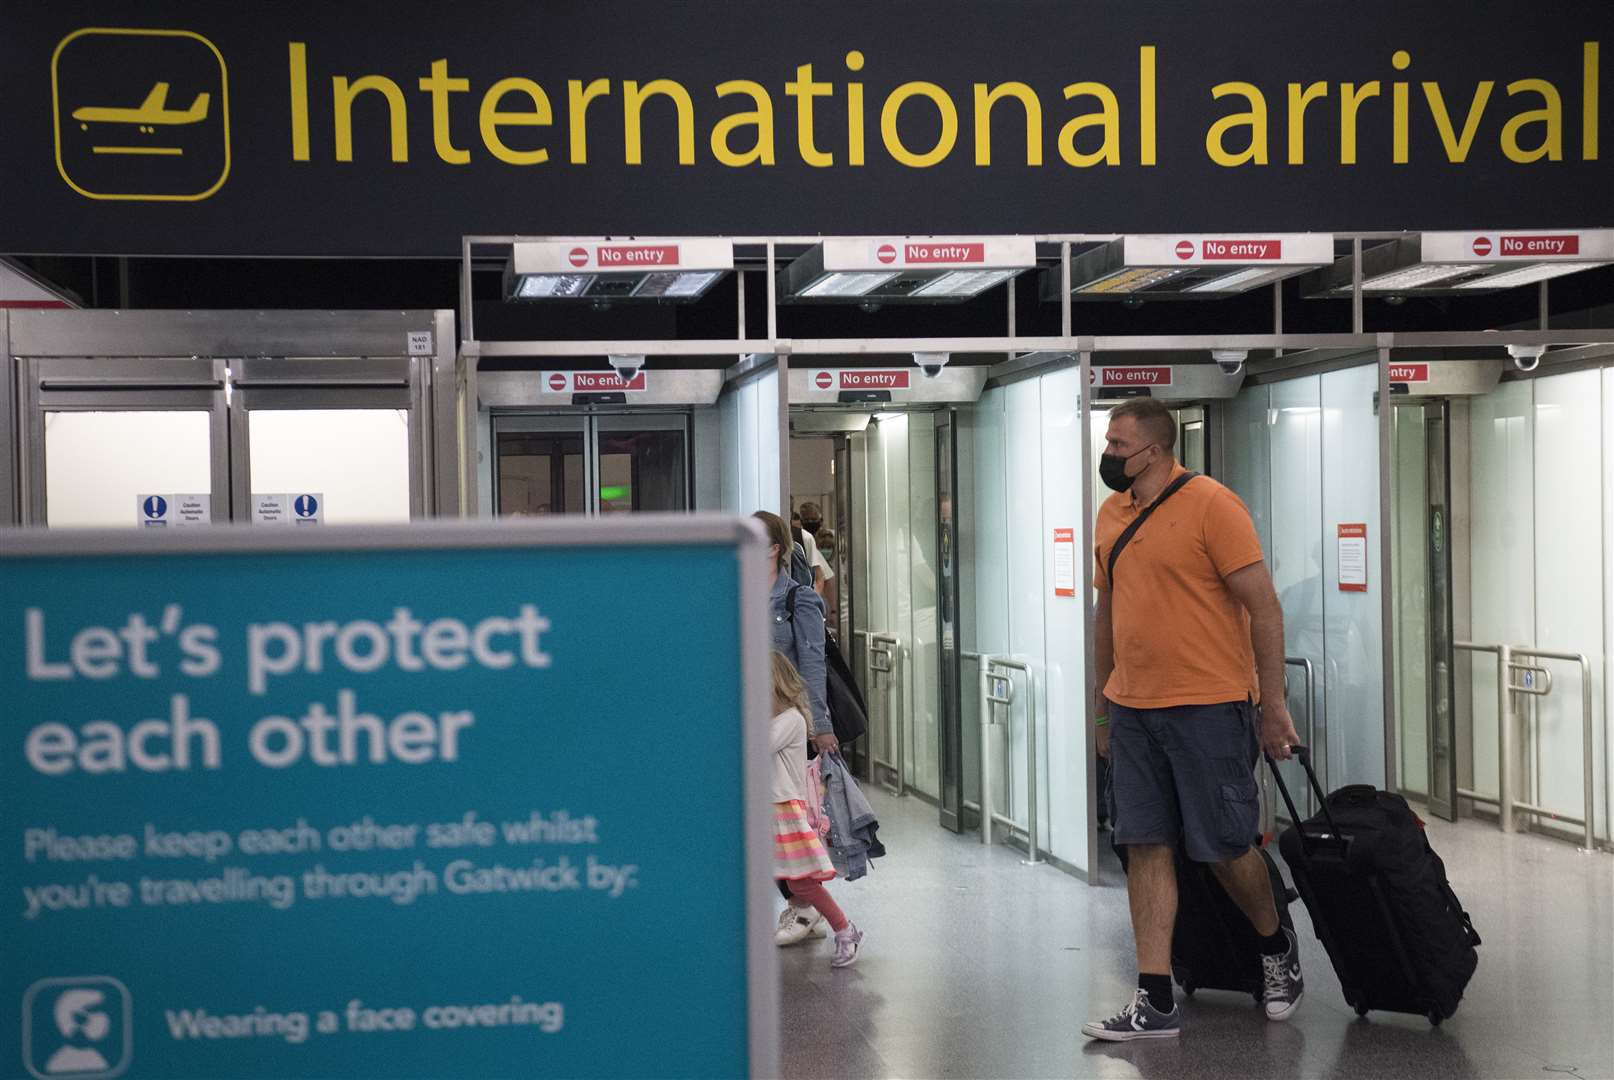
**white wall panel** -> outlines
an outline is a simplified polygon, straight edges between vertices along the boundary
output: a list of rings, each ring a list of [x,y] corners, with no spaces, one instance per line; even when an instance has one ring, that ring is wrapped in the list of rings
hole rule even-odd
[[[1592,664],[1594,732],[1601,726],[1603,653],[1603,551],[1602,464],[1602,371],[1584,371],[1535,380],[1534,548],[1535,642],[1543,649],[1587,654]],[[1546,661],[1554,676],[1554,690],[1536,701],[1536,803],[1578,818],[1583,806],[1583,738],[1580,675],[1573,664]],[[1516,784],[1521,797],[1527,797],[1528,786]]]
[[[1328,656],[1324,615],[1323,430],[1320,376],[1311,376],[1272,385],[1265,410],[1257,411],[1258,401],[1241,409],[1246,437],[1253,421],[1266,426],[1266,449],[1245,448],[1263,458],[1268,471],[1265,489],[1265,514],[1252,507],[1256,522],[1265,521],[1264,550],[1285,615],[1285,655],[1310,660],[1317,682],[1309,701],[1299,669],[1289,672],[1289,706],[1299,736],[1316,750],[1315,760],[1326,785],[1334,784],[1327,737],[1329,716],[1326,692],[1333,670]],[[1297,766],[1285,765],[1284,776],[1292,791],[1303,794],[1307,790],[1304,774]],[[1249,481],[1259,493],[1262,486]]]
[[[907,426],[907,501],[906,574],[909,617],[908,651],[910,744],[908,757],[909,783],[932,798],[940,798],[940,648],[937,532],[936,437],[935,413],[911,413]]]
[[[1383,634],[1382,593],[1386,586],[1380,554],[1379,471],[1379,422],[1372,405],[1378,379],[1377,366],[1368,365],[1322,375],[1323,516],[1325,645],[1329,675],[1326,682],[1330,785],[1365,783],[1383,786],[1385,781]],[[1338,589],[1337,526],[1342,523],[1367,524],[1367,592],[1348,592]],[[1275,500],[1283,488],[1274,483]]]
[[[1012,655],[1029,660],[1035,674],[1037,711],[1046,718],[1046,663],[1044,621],[1043,535],[1045,522],[1043,502],[1042,379],[1021,381],[1008,387],[1007,434],[1009,651]],[[1027,815],[1026,719],[1031,713],[1017,702],[1007,751],[1011,770],[1012,814],[1019,821]],[[1047,783],[1039,780],[1039,795],[1046,806]]]
[[[1083,869],[1087,866],[1086,668],[1085,663],[1086,612],[1079,586],[1075,597],[1055,597],[1053,531],[1057,528],[1075,528],[1077,559],[1092,548],[1091,528],[1081,520],[1081,442],[1079,369],[1071,368],[1042,377],[1041,407],[1043,479],[1041,499],[1043,510],[1042,534],[1045,661],[1043,726],[1047,767],[1048,850],[1057,858]],[[1081,562],[1075,564],[1078,586],[1081,578]]]
[[[1470,414],[1471,477],[1470,481],[1472,641],[1483,644],[1532,642],[1535,636],[1534,535],[1534,431],[1533,382],[1512,382],[1472,402]],[[1472,657],[1474,791],[1494,797],[1498,790],[1496,665],[1492,657],[1482,653]]]

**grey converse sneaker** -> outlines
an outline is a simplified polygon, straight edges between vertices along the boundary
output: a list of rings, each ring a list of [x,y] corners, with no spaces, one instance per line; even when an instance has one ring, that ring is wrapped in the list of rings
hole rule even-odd
[[[835,952],[830,964],[834,968],[842,968],[851,966],[856,962],[864,935],[854,924],[848,923],[845,929],[835,932]]]
[[[1292,929],[1284,929],[1290,945],[1284,956],[1263,956],[1264,1002],[1267,1019],[1275,1021],[1285,1021],[1291,1016],[1301,1001],[1304,985],[1301,971],[1297,936]]]
[[[1175,1003],[1170,1013],[1161,1013],[1151,1006],[1147,992],[1139,987],[1130,1003],[1116,1015],[1107,1020],[1090,1022],[1082,1026],[1082,1033],[1091,1038],[1109,1041],[1128,1041],[1138,1039],[1169,1038],[1179,1036],[1181,1029],[1181,1010]]]
[[[823,916],[812,908],[801,908],[788,904],[781,913],[775,936],[776,945],[783,947],[798,944],[812,937],[821,938],[826,937]]]

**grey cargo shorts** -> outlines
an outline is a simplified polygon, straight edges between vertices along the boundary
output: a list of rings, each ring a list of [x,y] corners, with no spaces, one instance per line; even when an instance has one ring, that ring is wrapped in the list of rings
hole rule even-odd
[[[1139,710],[1110,703],[1110,762],[1114,809],[1114,843],[1118,845],[1161,845],[1173,847],[1181,841],[1190,860],[1206,863],[1224,862],[1249,851],[1259,831],[1259,796],[1254,772],[1259,755],[1257,709],[1245,700],[1218,704]]]

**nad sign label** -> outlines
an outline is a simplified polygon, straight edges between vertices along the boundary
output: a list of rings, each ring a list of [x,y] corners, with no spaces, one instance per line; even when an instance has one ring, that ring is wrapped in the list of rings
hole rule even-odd
[[[0,914],[7,954],[0,970],[0,1048],[8,1076],[262,1077],[774,1075],[775,975],[771,928],[764,653],[746,644],[765,637],[760,540],[740,522],[671,518],[625,525],[451,526],[306,533],[228,530],[136,537],[11,534],[0,545],[0,823]],[[675,767],[659,749],[669,724],[684,734]],[[675,607],[689,617],[670,637],[653,613]],[[690,837],[700,837],[699,872],[692,872]]]

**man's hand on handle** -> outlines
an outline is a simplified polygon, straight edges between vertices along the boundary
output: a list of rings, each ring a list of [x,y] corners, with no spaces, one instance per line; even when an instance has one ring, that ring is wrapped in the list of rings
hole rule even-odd
[[[1291,747],[1301,742],[1286,704],[1282,699],[1263,704],[1261,712],[1260,739],[1264,752],[1276,761],[1289,760],[1292,755]]]

